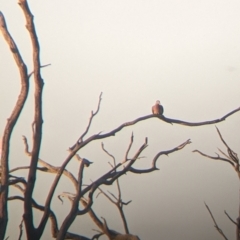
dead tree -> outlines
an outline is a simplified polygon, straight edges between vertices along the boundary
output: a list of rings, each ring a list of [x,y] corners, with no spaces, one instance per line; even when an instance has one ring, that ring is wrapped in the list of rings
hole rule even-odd
[[[29,71],[12,36],[8,30],[4,15],[0,11],[0,30],[12,54],[19,72],[21,84],[21,88],[18,99],[5,127],[2,140],[1,172],[0,211],[0,239],[4,239],[8,222],[8,201],[13,200],[19,200],[23,202],[24,208],[23,218],[27,239],[40,239],[46,226],[48,219],[51,219],[53,235],[57,239],[88,239],[82,236],[69,233],[68,229],[77,216],[90,213],[93,202],[93,193],[102,185],[110,185],[127,172],[138,174],[149,173],[158,169],[156,163],[159,157],[164,154],[169,154],[174,152],[180,150],[191,142],[187,140],[179,146],[167,151],[161,151],[153,158],[151,167],[147,169],[135,169],[133,165],[147,146],[147,138],[132,158],[126,158],[124,162],[118,163],[110,170],[101,176],[89,186],[84,187],[82,183],[84,169],[92,163],[84,158],[79,158],[79,169],[77,178],[66,170],[68,163],[75,157],[79,150],[94,141],[115,136],[119,132],[125,128],[146,120],[153,118],[157,118],[163,123],[178,124],[192,127],[213,124],[223,121],[228,117],[240,110],[240,107],[234,110],[225,115],[221,118],[209,121],[199,122],[193,123],[175,119],[168,118],[162,115],[149,115],[140,117],[132,121],[127,122],[104,134],[100,133],[95,134],[89,137],[88,135],[91,124],[94,118],[99,111],[102,94],[99,98],[97,110],[91,113],[90,119],[86,129],[69,149],[69,154],[60,167],[56,167],[49,164],[40,159],[39,154],[41,148],[43,119],[42,112],[42,95],[44,83],[40,69],[48,65],[42,65],[40,59],[40,47],[34,23],[34,18],[29,7],[27,0],[19,0],[19,5],[22,10],[26,20],[26,27],[28,31],[32,45],[33,70]],[[26,150],[30,158],[30,162],[28,166],[24,167],[20,166],[18,169],[27,169],[27,179],[20,177],[15,177],[9,174],[17,170],[9,170],[9,164],[10,140],[14,127],[18,120],[27,98],[29,91],[29,79],[33,76],[35,89],[34,96],[34,114],[32,126],[32,149],[28,151],[28,146],[25,137]],[[76,191],[70,200],[72,204],[69,212],[60,227],[57,226],[56,218],[51,208],[52,200],[57,186],[63,174],[73,181]],[[43,206],[40,206],[33,198],[33,191],[35,187],[37,171],[49,172],[55,174],[55,178],[52,184]],[[34,226],[33,217],[33,208],[39,209],[42,213],[42,217],[38,226]],[[23,196],[9,196],[9,186],[15,186],[22,192]],[[105,229],[105,234],[111,235],[106,223],[102,223],[101,227]],[[80,201],[85,207],[79,211],[79,205]],[[121,239],[121,237],[115,236],[115,239]],[[43,167],[38,167],[39,163]],[[121,168],[124,163],[125,167]]]
[[[236,172],[238,176],[239,180],[240,178],[240,165],[238,156],[236,152],[234,152],[226,142],[222,136],[221,133],[217,127],[216,127],[218,134],[223,144],[225,145],[227,152],[225,152],[220,149],[218,149],[220,154],[216,153],[216,156],[211,156],[201,152],[202,151],[196,150],[192,151],[195,152],[196,152],[203,156],[213,160],[222,161],[227,163],[231,165]],[[226,211],[224,211],[226,215],[231,222],[236,225],[236,239],[239,240],[240,240],[240,204],[239,206],[239,210],[237,218],[235,222]],[[224,233],[218,225],[210,209],[206,203],[205,204],[205,205],[214,223],[214,225],[217,230],[222,237],[227,240],[228,239]]]

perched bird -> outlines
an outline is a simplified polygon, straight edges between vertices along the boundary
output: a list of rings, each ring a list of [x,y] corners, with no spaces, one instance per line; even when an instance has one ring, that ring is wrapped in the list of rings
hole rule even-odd
[[[164,110],[162,105],[161,105],[159,100],[157,100],[155,105],[153,106],[152,107],[152,113],[158,115],[162,115]]]

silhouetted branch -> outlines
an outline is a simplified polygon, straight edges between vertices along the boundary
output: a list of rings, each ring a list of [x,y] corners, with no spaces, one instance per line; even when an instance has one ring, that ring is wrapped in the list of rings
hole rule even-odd
[[[133,133],[132,133],[129,145],[127,150],[125,154],[125,158],[124,161],[126,162],[128,159],[128,155],[131,148],[134,140],[134,136]]]
[[[118,132],[124,128],[128,126],[136,124],[137,122],[145,120],[150,118],[157,117],[161,120],[165,121],[166,122],[171,120],[173,122],[180,124],[184,124],[188,126],[197,126],[215,123],[221,121],[225,120],[225,118],[240,110],[240,108],[237,109],[224,116],[223,118],[211,121],[204,122],[198,123],[189,123],[181,121],[172,120],[162,116],[153,115],[149,115],[144,117],[141,117],[131,122],[128,122],[121,125],[117,128],[105,134],[100,134],[100,133],[93,135],[87,139],[83,141],[79,142],[79,141],[70,148],[70,152],[68,157],[65,160],[60,168],[58,172],[58,175],[56,176],[47,198],[45,205],[46,206],[42,221],[46,221],[51,201],[57,185],[59,181],[64,170],[72,158],[79,150],[91,142],[96,140],[105,138],[113,136]],[[153,168],[149,169],[146,171],[143,170],[131,169],[132,172],[139,173],[143,173],[152,171],[157,169],[157,168],[153,166]],[[106,181],[103,183],[109,185],[119,177],[116,174],[116,178],[112,178],[110,181]],[[83,195],[90,190],[90,187],[83,190]],[[89,193],[91,195],[92,193],[92,189]],[[89,203],[92,202],[89,198]],[[184,143],[187,144],[191,142],[189,142]],[[89,211],[89,208],[85,209]],[[131,163],[130,167],[133,164]],[[95,187],[94,190],[95,192]]]
[[[23,232],[23,219],[22,219],[20,224],[19,227],[20,230],[18,240],[21,240]]]
[[[208,121],[200,122],[188,122],[180,120],[168,118],[163,116],[164,115],[157,115],[153,114],[140,117],[132,121],[121,124],[120,126],[114,129],[107,133],[103,134],[96,134],[92,136],[87,139],[81,144],[78,142],[75,144],[69,149],[74,150],[77,148],[79,150],[82,146],[81,147],[82,144],[85,145],[90,142],[94,140],[102,139],[107,138],[113,136],[115,136],[115,134],[123,129],[123,128],[134,125],[139,122],[142,121],[152,118],[159,118],[159,120],[169,123],[174,123],[178,124],[192,127],[196,126],[200,126],[213,124],[226,120],[226,118],[230,116],[239,111],[240,111],[240,107],[223,116],[222,118]]]
[[[227,159],[231,160],[231,158],[224,152],[220,149],[218,147],[219,152],[223,154]]]
[[[170,150],[162,151],[161,151],[157,154],[156,155],[153,159],[152,162],[152,167],[148,169],[136,169],[132,167],[131,167],[129,171],[135,173],[141,174],[143,173],[147,173],[157,170],[159,170],[156,166],[157,161],[160,156],[163,155],[167,155],[171,153],[175,152],[184,148],[186,145],[191,143],[190,139],[188,139],[188,140],[176,147]]]
[[[84,165],[84,161],[83,159],[80,163],[80,165],[78,175],[78,186],[77,190],[76,195],[73,200],[71,209],[69,213],[64,220],[59,230],[59,231],[58,235],[56,239],[59,240],[63,239],[68,229],[74,220],[77,215],[78,211],[79,202],[82,196],[82,184]]]
[[[227,162],[233,166],[235,168],[234,162],[233,164],[230,160],[229,160],[225,158],[220,157],[217,153],[216,155],[218,155],[216,157],[210,156],[206,154],[205,154],[198,150],[194,150],[193,152],[196,152],[200,154],[201,155],[214,160],[220,160],[226,162]]]
[[[50,215],[51,227],[52,237],[55,238],[57,237],[59,231],[58,228],[57,219],[53,211],[50,211]],[[70,232],[66,232],[66,235],[64,239],[81,240],[91,240],[91,239],[81,235],[75,234]],[[33,200],[32,199],[32,203],[31,203],[34,208],[41,211],[44,211],[44,207],[38,204]],[[10,201],[15,200],[19,200],[24,202],[24,198],[19,196],[12,196],[7,199]]]
[[[109,194],[117,201],[115,201],[106,194],[100,187],[99,189],[109,201],[113,203],[117,208],[120,214],[123,224],[125,232],[126,233],[128,234],[129,232],[128,224],[123,210],[123,205],[128,205],[125,203],[123,203],[121,195],[121,190],[119,180],[118,178],[116,181],[118,192],[118,199],[113,193],[109,192]],[[125,163],[128,159],[128,155],[133,143],[133,134],[132,132],[131,139],[131,140],[127,150],[125,154],[125,158],[123,162],[121,163]],[[114,163],[114,167],[116,167],[116,160],[114,156],[107,151],[104,147],[103,142],[102,144],[102,148],[105,153],[112,158]],[[131,201],[127,202],[130,203]]]
[[[60,168],[52,165],[39,158],[37,162],[43,166],[43,168],[39,168],[39,170],[51,173],[58,173],[58,172]],[[63,174],[69,178],[72,182],[75,188],[77,188],[77,181],[73,174],[67,170],[65,169],[64,168]],[[31,153],[29,152],[29,148],[27,139],[24,135],[23,137],[23,140],[25,152],[27,156],[31,156]],[[46,169],[48,170],[45,170]]]
[[[9,154],[10,140],[13,129],[18,119],[27,98],[29,87],[27,68],[23,60],[16,44],[8,30],[3,13],[0,10],[0,30],[6,42],[9,47],[19,71],[21,82],[21,87],[19,95],[16,103],[4,129],[2,140],[1,166],[2,169],[1,174],[1,181],[0,204],[0,239],[4,239],[6,229],[7,225],[8,214],[7,205],[8,192],[9,164]]]
[[[238,223],[234,221],[226,211],[224,211],[224,212],[231,222],[235,224],[236,226],[237,224]]]
[[[228,152],[228,155],[223,152],[223,151],[218,148],[218,150],[227,158],[223,158],[219,156],[220,155],[216,153],[217,156],[216,157],[210,156],[206,154],[205,154],[198,150],[194,150],[193,152],[196,152],[205,157],[215,160],[220,160],[228,163],[231,164],[231,165],[237,173],[239,178],[240,178],[239,160],[237,155],[228,145],[223,138],[218,128],[216,126],[216,129],[221,140],[226,147]]]
[[[97,109],[94,113],[92,110],[88,125],[86,129],[82,135],[80,137],[77,142],[81,142],[83,141],[83,137],[87,134],[89,130],[93,119],[97,114],[99,112],[101,100],[102,100],[101,95],[102,97],[102,93],[100,93],[98,104]]]
[[[47,64],[40,66],[40,68],[44,68],[50,66],[52,64]],[[28,79],[29,78],[33,75],[34,71],[33,71],[28,75]]]
[[[208,211],[214,223],[214,226],[222,237],[226,240],[228,240],[228,239],[223,232],[219,227],[216,222],[214,217],[210,209],[206,203],[204,203],[206,208],[207,208]]]
[[[24,170],[29,169],[29,166],[23,166],[21,167],[17,167],[13,169],[12,169],[8,172],[10,173],[20,170]],[[37,170],[43,171],[44,172],[48,172],[48,168],[44,167],[37,167]]]
[[[135,124],[141,121],[143,121],[152,118],[159,118],[159,120],[169,123],[174,123],[178,124],[192,127],[196,126],[200,126],[213,124],[226,120],[226,118],[230,116],[239,111],[240,111],[240,107],[223,116],[222,118],[208,121],[198,122],[188,122],[181,120],[174,119],[168,118],[164,116],[158,115],[153,114],[141,117],[138,118],[132,121],[124,123],[118,127],[108,133],[95,136],[98,139],[107,138],[105,137],[113,136],[118,132],[124,128]]]
[[[94,235],[91,240],[97,239],[98,240],[100,236],[101,237],[103,234],[104,233],[100,233],[95,235]]]
[[[237,155],[228,145],[223,138],[218,128],[216,127],[218,133],[222,141],[227,148],[229,156],[230,159],[238,165],[239,165],[239,160]]]

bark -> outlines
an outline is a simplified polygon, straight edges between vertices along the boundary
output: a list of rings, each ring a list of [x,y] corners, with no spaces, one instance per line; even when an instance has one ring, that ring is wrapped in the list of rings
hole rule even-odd
[[[21,83],[21,90],[14,108],[10,116],[7,121],[4,131],[2,141],[1,167],[1,180],[0,203],[0,239],[4,239],[5,234],[7,226],[8,218],[7,201],[9,188],[8,184],[9,174],[9,161],[10,141],[13,130],[16,124],[24,105],[27,98],[29,87],[29,77],[27,73],[27,68],[23,60],[16,44],[8,31],[4,16],[0,11],[0,30],[5,40],[8,45],[13,56],[19,71]]]

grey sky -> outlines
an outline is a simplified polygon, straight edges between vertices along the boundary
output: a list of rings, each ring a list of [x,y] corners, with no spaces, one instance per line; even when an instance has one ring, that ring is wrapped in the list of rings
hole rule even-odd
[[[130,0],[72,1],[50,0],[32,1],[28,1],[33,12],[41,48],[41,63],[52,65],[42,70],[45,83],[44,90],[44,134],[41,154],[41,158],[59,166],[67,155],[67,148],[73,144],[86,127],[91,111],[96,108],[99,94],[103,91],[103,99],[100,113],[95,119],[89,135],[102,131],[106,132],[125,122],[151,113],[151,107],[158,98],[164,106],[164,114],[168,117],[189,121],[202,121],[218,118],[240,106],[239,82],[240,72],[240,1],[207,0],[184,0],[154,1]],[[172,149],[189,138],[194,142],[181,151],[159,159],[158,166],[161,170],[150,174],[137,176],[130,173],[121,179],[125,200],[133,199],[132,203],[125,208],[131,232],[146,240],[161,239],[169,240],[204,239],[220,239],[204,206],[204,200],[210,206],[219,224],[231,240],[236,232],[233,226],[223,214],[226,209],[235,220],[238,210],[238,180],[234,171],[226,164],[205,159],[191,152],[196,148],[214,156],[218,147],[224,148],[213,125],[194,128],[167,124],[151,118],[125,130],[114,137],[104,141],[106,147],[120,162],[124,155],[133,130],[135,138],[132,154],[139,148],[147,136],[149,140],[149,146],[143,154],[147,158],[140,160],[138,167],[146,167],[160,150]],[[0,129],[1,133],[17,97],[19,89],[19,79],[18,72],[6,43],[0,37],[0,100],[1,108]],[[9,29],[17,43],[24,59],[28,64],[30,73],[32,68],[31,57],[31,46],[22,13],[16,1],[0,0],[0,10],[4,13]],[[32,107],[33,91],[31,91],[28,102],[13,135],[11,158],[11,166],[28,165],[28,160],[23,153],[22,134],[31,139]],[[101,142],[95,142],[81,151],[81,156],[91,159],[95,163],[85,172],[85,181],[87,184],[109,168],[108,159],[101,150]],[[239,151],[240,141],[238,132],[239,122],[239,112],[223,122],[217,125],[228,143],[235,151]],[[99,216],[105,216],[111,228],[119,231],[123,231],[117,211],[101,196],[95,202],[94,206]],[[85,217],[75,221],[70,230],[86,233],[89,237],[94,233],[90,230],[96,227]],[[35,193],[41,203],[52,180],[52,176],[40,175],[41,181]],[[61,221],[69,206],[66,201],[63,206],[57,199],[54,203],[54,210],[58,209]],[[68,181],[63,178],[62,185],[56,192],[73,190]],[[12,240],[18,235],[11,231],[20,221],[20,214],[8,230]],[[10,216],[21,211],[18,203],[10,203]],[[75,171],[77,164],[73,162],[68,168]],[[50,232],[46,231],[46,240]]]

